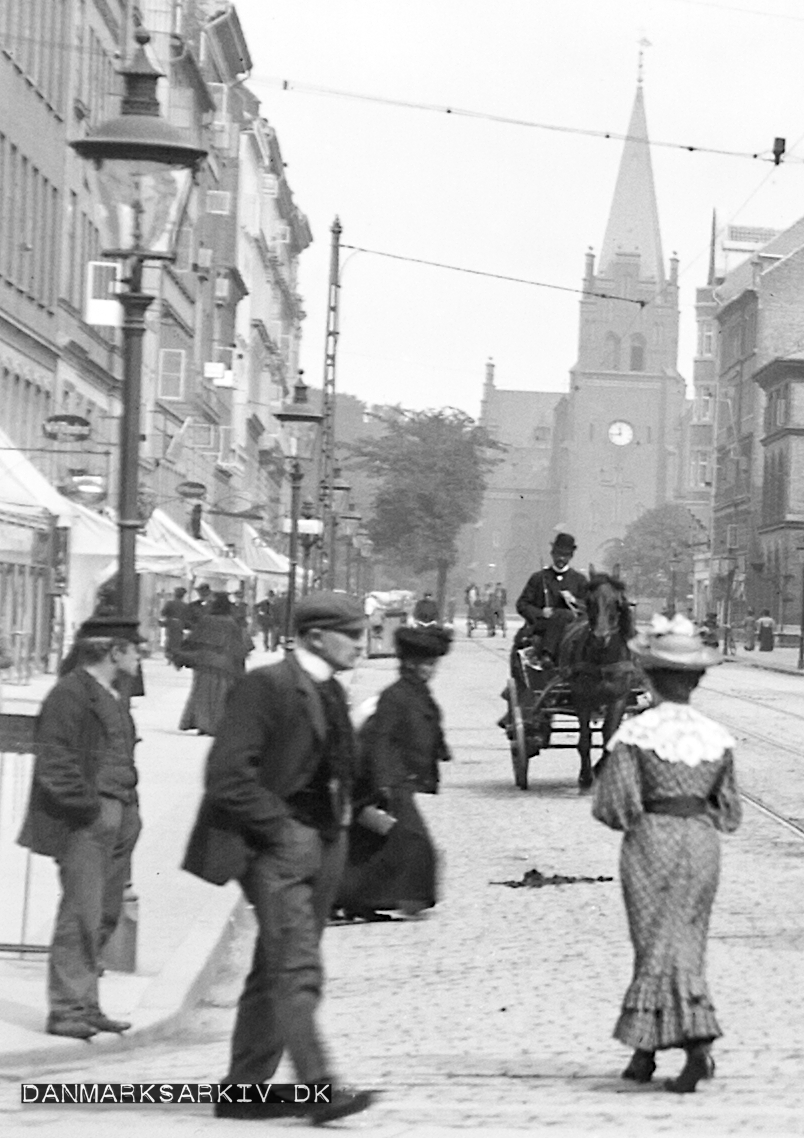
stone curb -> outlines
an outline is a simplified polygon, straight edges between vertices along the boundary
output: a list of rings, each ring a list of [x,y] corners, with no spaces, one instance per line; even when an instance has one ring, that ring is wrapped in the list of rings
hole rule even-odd
[[[246,907],[238,889],[216,887],[208,903],[192,924],[180,945],[146,987],[132,1014],[132,1027],[123,1035],[100,1033],[92,1038],[89,1046],[104,1053],[130,1050],[158,1040],[173,1032],[197,998],[228,951]],[[14,1076],[22,1066],[39,1077],[45,1070],[86,1062],[89,1053],[85,1042],[42,1034],[41,1045],[0,1053],[0,1074]]]

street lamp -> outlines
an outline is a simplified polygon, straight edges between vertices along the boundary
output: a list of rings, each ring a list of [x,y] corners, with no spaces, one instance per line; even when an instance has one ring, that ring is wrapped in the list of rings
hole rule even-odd
[[[311,550],[320,540],[323,529],[323,522],[315,516],[315,505],[310,499],[306,499],[301,505],[298,526],[299,539],[302,543],[303,557],[303,568],[302,591],[303,595],[307,595],[309,588],[309,566]]]
[[[680,562],[680,558],[675,548],[673,548],[669,563],[671,572],[670,585],[670,596],[668,606],[668,615],[671,619],[675,614],[676,610],[677,586],[677,573]]]
[[[332,589],[336,588],[336,567],[337,539],[340,511],[351,490],[351,485],[343,479],[340,469],[336,468],[334,472],[334,477],[329,492],[330,530],[328,537],[328,559],[327,576],[328,588]]]
[[[154,298],[142,292],[143,265],[147,261],[172,261],[172,236],[195,171],[208,152],[186,142],[180,133],[162,118],[155,88],[163,74],[151,64],[144,49],[151,38],[143,28],[134,33],[137,45],[131,63],[120,70],[125,84],[120,115],[99,125],[83,138],[70,142],[71,148],[94,167],[99,210],[96,217],[105,247],[102,256],[128,263],[127,289],[118,295],[123,308],[122,345],[123,367],[118,516],[119,546],[117,614],[127,620],[137,620],[136,534],[142,523],[138,509],[142,342],[146,328],[145,313]]]
[[[287,521],[287,528],[290,536],[289,551],[288,587],[284,635],[286,649],[291,645],[293,626],[293,614],[295,605],[296,573],[298,561],[298,547],[300,512],[301,490],[304,475],[298,452],[299,438],[292,439],[293,449],[293,461],[290,472],[291,495],[290,510],[290,517]],[[300,374],[294,387],[292,404],[275,413],[274,417],[283,424],[297,424],[299,428],[318,426],[324,417],[308,405],[308,387],[304,383]]]

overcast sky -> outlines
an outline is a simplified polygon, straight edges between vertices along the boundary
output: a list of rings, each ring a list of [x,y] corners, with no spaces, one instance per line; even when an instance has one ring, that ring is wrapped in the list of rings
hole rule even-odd
[[[255,66],[249,83],[278,134],[295,200],[310,222],[315,242],[301,257],[300,287],[306,308],[301,361],[310,384],[321,385],[331,223],[339,215],[346,244],[578,289],[587,247],[600,252],[623,142],[282,89],[279,79],[393,100],[453,107],[568,128],[625,133],[635,93],[639,40],[645,37],[644,89],[650,139],[746,153],[771,152],[774,136],[786,137],[790,161],[776,168],[769,162],[651,147],[665,260],[676,250],[680,259],[681,309],[680,372],[690,380],[694,347],[693,289],[706,281],[712,209],[720,221],[785,228],[804,213],[804,4],[799,0],[366,0],[236,0]],[[338,389],[371,402],[400,402],[412,408],[455,406],[477,415],[486,358],[494,357],[498,387],[565,391],[577,350],[578,295],[343,251]]]

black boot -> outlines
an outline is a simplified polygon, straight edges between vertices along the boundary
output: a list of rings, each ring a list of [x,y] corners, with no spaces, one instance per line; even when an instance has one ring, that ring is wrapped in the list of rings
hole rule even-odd
[[[691,1045],[686,1048],[687,1056],[685,1065],[677,1078],[665,1080],[665,1089],[674,1093],[690,1093],[695,1092],[698,1082],[702,1079],[710,1079],[714,1076],[715,1064],[710,1054],[708,1043]]]
[[[640,1049],[636,1049],[628,1065],[621,1074],[621,1078],[632,1080],[638,1083],[648,1083],[651,1079],[656,1067],[654,1052]]]

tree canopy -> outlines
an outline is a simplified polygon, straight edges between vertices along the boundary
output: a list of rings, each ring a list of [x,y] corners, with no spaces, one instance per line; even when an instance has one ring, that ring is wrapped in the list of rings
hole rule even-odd
[[[351,448],[350,466],[366,471],[376,483],[373,511],[368,527],[376,552],[419,573],[437,571],[439,600],[443,600],[447,572],[457,559],[457,539],[461,527],[479,519],[488,473],[500,459],[494,452],[506,449],[468,415],[457,409],[411,411],[397,407],[388,409],[383,417],[385,430],[381,437],[359,439]]]
[[[606,556],[606,566],[609,570],[618,562],[630,595],[665,596],[669,599],[673,585],[673,572],[675,568],[675,596],[678,607],[685,605],[687,596],[691,589],[694,547],[706,540],[703,527],[686,506],[678,503],[667,503],[644,513],[627,528],[624,539],[610,543]]]

